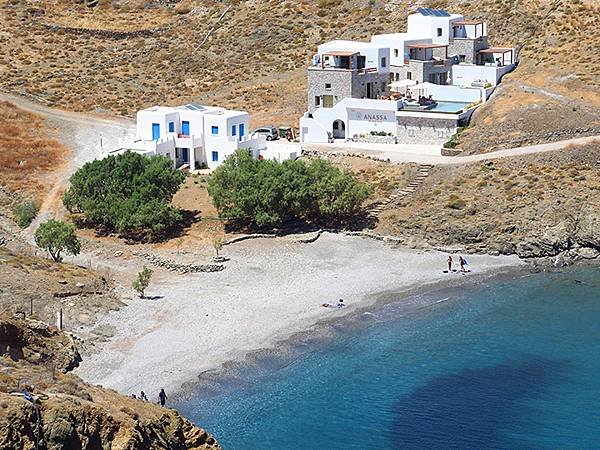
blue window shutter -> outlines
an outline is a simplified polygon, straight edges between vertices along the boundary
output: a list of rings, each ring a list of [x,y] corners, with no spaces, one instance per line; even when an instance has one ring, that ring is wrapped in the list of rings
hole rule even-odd
[[[174,122],[169,122],[168,127],[168,131],[170,132],[174,132]]]
[[[182,121],[182,134],[185,135],[190,135],[190,125],[189,121]]]
[[[214,162],[218,162],[218,151],[212,151],[212,161]]]
[[[211,132],[214,136],[215,135],[219,133],[219,128],[220,127],[212,125],[214,126],[211,127]]]
[[[236,136],[236,125],[232,125],[231,131],[232,130],[231,134],[232,136]]]
[[[242,138],[245,134],[245,124],[241,123],[243,124],[239,124],[239,129],[240,141]]]

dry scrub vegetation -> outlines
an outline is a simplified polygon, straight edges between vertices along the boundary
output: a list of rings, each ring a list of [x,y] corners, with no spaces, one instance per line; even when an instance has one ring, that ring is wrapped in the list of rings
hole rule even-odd
[[[600,249],[600,143],[593,143],[585,146],[568,148],[563,151],[523,157],[501,159],[485,163],[476,163],[463,166],[438,166],[433,169],[428,180],[414,195],[406,197],[398,208],[386,212],[382,215],[377,232],[405,237],[407,241],[418,246],[457,246],[473,251],[485,252],[516,253],[522,256],[549,256],[576,246],[583,246]]]
[[[600,65],[596,64],[596,30],[600,24],[600,4],[594,0],[376,0],[228,1],[183,0],[171,2],[144,0],[100,0],[98,8],[90,9],[73,0],[0,0],[0,87],[13,92],[29,93],[50,104],[83,111],[97,110],[131,116],[137,109],[154,104],[175,104],[196,101],[250,110],[254,124],[295,124],[305,109],[306,66],[319,43],[332,39],[368,39],[373,33],[405,31],[405,17],[418,6],[440,7],[462,12],[469,18],[487,20],[492,45],[522,45],[519,68],[508,76],[492,102],[481,108],[470,128],[461,136],[461,146],[470,152],[534,142],[560,139],[573,135],[600,132]],[[54,26],[75,28],[79,31],[61,29]],[[223,20],[218,19],[231,6]]]
[[[48,189],[54,182],[56,171],[64,164],[69,153],[67,149],[57,141],[49,137],[51,130],[44,126],[42,119],[38,116],[18,109],[13,104],[6,102],[0,102],[0,183],[14,193],[18,194],[22,197],[32,197],[40,203]]]

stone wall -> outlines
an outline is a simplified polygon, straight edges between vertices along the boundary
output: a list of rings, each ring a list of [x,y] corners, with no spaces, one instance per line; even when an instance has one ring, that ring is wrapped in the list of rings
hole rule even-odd
[[[449,140],[455,133],[458,126],[457,120],[453,119],[439,119],[420,117],[398,117],[397,134],[396,140],[398,144],[413,144],[436,145],[441,145]]]
[[[408,65],[400,66],[391,66],[390,70],[395,79],[397,73],[399,81],[400,80],[408,79],[409,71],[411,75],[410,79],[420,83],[429,82],[429,76],[432,74],[444,74],[447,80],[452,64],[450,59],[443,65],[436,65],[432,62],[426,62],[411,60]]]
[[[372,83],[373,89],[372,98],[377,98],[388,93],[388,75],[375,72],[365,72],[354,70],[338,69],[323,69],[310,67],[308,71],[308,112],[313,113],[317,107],[314,97],[321,97],[325,95],[329,95],[333,96],[333,106],[345,98],[366,98],[367,90],[367,83]],[[328,83],[330,88],[325,88]]]
[[[314,112],[317,107],[315,101],[315,97],[320,97],[324,95],[332,95],[334,98],[334,104],[344,98],[352,96],[352,71],[340,69],[341,70],[329,69],[325,70],[309,68],[308,73],[308,109],[310,113]],[[326,84],[330,84],[332,88],[326,89]]]
[[[477,54],[481,49],[489,48],[487,36],[476,39],[456,39],[448,46],[448,53],[450,56],[459,55],[465,55],[465,59],[464,62],[468,64],[476,64]]]
[[[397,140],[395,136],[381,136],[369,134],[364,135],[359,135],[349,139],[354,142],[365,143],[388,144],[396,144]]]

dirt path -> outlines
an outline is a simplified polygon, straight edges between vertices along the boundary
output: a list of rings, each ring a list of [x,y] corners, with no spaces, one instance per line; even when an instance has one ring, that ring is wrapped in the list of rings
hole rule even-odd
[[[33,242],[33,233],[40,223],[53,217],[60,211],[61,197],[70,177],[77,169],[100,155],[101,145],[104,149],[115,147],[120,139],[135,131],[133,120],[114,118],[105,118],[97,116],[71,112],[44,106],[23,97],[0,92],[0,100],[9,101],[24,110],[38,115],[44,118],[47,124],[56,131],[56,136],[59,141],[72,151],[69,161],[65,166],[63,172],[57,175],[57,180],[41,204],[39,213],[36,218],[28,228],[24,230],[22,235],[28,242]]]
[[[358,143],[346,144],[308,144],[302,147],[311,150],[340,153],[360,153],[380,158],[389,159],[393,162],[411,162],[420,164],[447,165],[465,164],[502,158],[526,155],[560,150],[571,145],[581,145],[600,140],[600,136],[589,136],[536,145],[499,150],[487,153],[464,156],[444,156],[431,154],[431,146],[425,146],[421,149],[417,146],[409,146],[409,151],[403,151],[403,146],[399,145]]]

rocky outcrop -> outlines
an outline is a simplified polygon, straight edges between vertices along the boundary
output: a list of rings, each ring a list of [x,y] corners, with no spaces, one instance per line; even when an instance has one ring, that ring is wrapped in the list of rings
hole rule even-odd
[[[175,411],[149,402],[123,396],[99,386],[89,386],[77,377],[66,372],[81,360],[71,338],[58,330],[36,321],[0,317],[0,361],[3,368],[0,377],[0,449],[37,449],[44,450],[75,449],[153,449],[157,450],[220,449],[219,445],[213,437],[181,416]],[[22,395],[23,388],[32,393],[31,397]]]
[[[208,264],[200,265],[181,263],[168,259],[163,258],[154,254],[143,252],[138,252],[133,254],[135,254],[144,258],[151,264],[157,267],[163,268],[170,271],[184,274],[185,273],[205,273],[218,272],[224,270],[225,266],[222,264]]]

